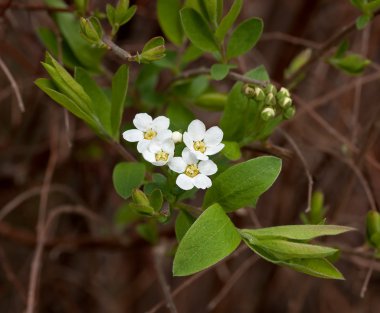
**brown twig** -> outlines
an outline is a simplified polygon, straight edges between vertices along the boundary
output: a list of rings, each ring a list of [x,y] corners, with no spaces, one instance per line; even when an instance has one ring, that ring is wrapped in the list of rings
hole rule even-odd
[[[314,49],[319,49],[321,45],[313,41],[293,36],[285,33],[279,32],[269,32],[267,33],[263,33],[262,37],[260,39],[261,41],[265,41],[278,40],[293,44],[294,45],[298,45]]]
[[[107,46],[109,50],[113,52],[114,54],[120,58],[125,61],[132,61],[133,55],[127,51],[123,49],[112,41],[110,38],[105,36],[102,40]]]
[[[338,31],[334,34],[322,44],[321,44],[319,48],[314,50],[309,60],[289,77],[287,78],[286,82],[289,87],[294,82],[298,78],[301,73],[304,73],[310,69],[314,62],[318,60],[322,57],[332,48],[337,44],[347,35],[351,32],[356,29],[356,19],[344,26]],[[376,11],[374,14],[374,17],[379,15],[380,11]]]
[[[1,57],[0,58],[0,67],[8,79],[14,92],[20,111],[23,112],[25,111],[25,107],[23,102],[20,90],[17,83],[9,69]]]
[[[128,161],[135,162],[138,160],[123,146],[119,143],[115,141],[111,140],[108,140],[109,143],[122,157]]]
[[[364,281],[360,292],[360,297],[363,298],[364,298],[366,292],[373,272],[375,261],[375,254],[372,259],[369,267]]]
[[[34,11],[45,11],[50,13],[51,12],[72,12],[76,9],[72,6],[66,7],[54,7],[48,6],[41,4],[35,4],[19,3],[15,3],[11,1],[7,1],[11,3],[0,4],[0,8],[1,12],[4,12],[9,9],[19,10]]]

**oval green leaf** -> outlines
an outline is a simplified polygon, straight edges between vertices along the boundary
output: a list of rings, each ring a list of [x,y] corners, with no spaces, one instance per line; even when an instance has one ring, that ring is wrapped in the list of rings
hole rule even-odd
[[[253,48],[261,36],[263,29],[263,23],[261,19],[257,18],[252,18],[242,22],[233,32],[227,46],[227,58],[230,59],[241,55],[247,52]]]
[[[179,245],[174,259],[173,272],[174,276],[186,276],[200,271],[215,264],[233,252],[238,246],[241,240],[239,233],[220,205],[216,204],[210,207],[202,213],[198,219],[191,226],[182,239]]]
[[[281,160],[275,157],[267,156],[260,157],[235,165],[231,167],[221,174],[215,179],[211,188],[206,193],[203,205],[204,208],[214,203],[218,203],[223,207],[226,212],[230,212],[251,204],[255,202],[259,196],[267,190],[272,185],[279,175],[281,168]]]
[[[113,171],[113,183],[116,191],[122,198],[126,199],[130,197],[133,189],[138,188],[143,182],[145,174],[145,165],[141,163],[133,162],[121,162],[116,165]]]
[[[214,37],[209,27],[206,22],[198,12],[191,8],[183,8],[180,12],[181,19],[184,31],[186,35],[195,46],[204,51],[211,52],[218,52],[219,50]]]
[[[158,20],[161,28],[167,38],[176,45],[181,45],[183,41],[183,33],[181,24],[180,19],[179,12],[181,5],[180,0],[158,0],[157,5],[157,10]]]

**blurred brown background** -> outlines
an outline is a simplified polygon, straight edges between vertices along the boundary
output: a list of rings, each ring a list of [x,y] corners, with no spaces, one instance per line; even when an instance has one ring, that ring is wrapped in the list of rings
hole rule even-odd
[[[111,147],[97,138],[89,128],[71,116],[65,117],[64,112],[33,85],[35,79],[44,75],[40,62],[45,50],[34,32],[38,26],[53,24],[46,10],[30,10],[29,6],[44,6],[40,1],[10,1],[0,0],[0,58],[15,78],[25,106],[25,112],[21,113],[9,81],[2,70],[0,76],[0,313],[24,312],[27,297],[31,266],[36,246],[36,224],[40,210],[63,212],[75,210],[80,214],[62,214],[54,222],[46,245],[39,277],[38,312],[66,313],[89,312],[97,313],[148,312],[169,312],[165,305],[156,306],[165,299],[157,276],[157,266],[169,283],[178,312],[259,312],[323,313],[328,312],[380,312],[380,263],[372,263],[369,250],[365,246],[364,225],[366,212],[380,202],[379,98],[380,22],[377,18],[365,31],[351,31],[348,37],[351,50],[365,55],[374,62],[361,77],[348,77],[324,62],[322,58],[312,66],[305,79],[294,91],[298,115],[282,126],[288,137],[278,131],[271,139],[273,144],[290,151],[292,155],[284,159],[284,168],[278,181],[259,201],[256,212],[259,223],[264,226],[300,223],[299,214],[306,209],[308,184],[304,166],[294,148],[294,142],[301,153],[314,180],[314,188],[324,192],[328,208],[327,219],[328,224],[349,225],[358,228],[358,232],[330,239],[329,243],[344,249],[337,264],[347,281],[331,281],[314,278],[258,260],[250,251],[244,250],[209,270],[188,278],[172,278],[171,273],[171,257],[167,256],[155,265],[153,248],[138,236],[132,227],[121,233],[112,227],[113,215],[122,202],[113,189],[111,176],[114,164],[122,159]],[[271,0],[246,1],[239,19],[257,16],[263,18],[265,27],[262,39],[255,49],[240,62],[248,69],[264,63],[274,81],[284,83],[283,71],[298,53],[307,47],[316,49],[344,26],[350,24],[359,14],[348,0],[281,1]],[[138,5],[137,15],[119,34],[118,43],[125,48],[136,50],[148,39],[161,33],[155,15],[155,0],[131,1]],[[170,223],[162,227],[162,245],[173,243],[174,234]],[[252,227],[253,222],[248,211],[233,217],[237,224]],[[374,268],[364,300],[359,296],[370,266]],[[91,1],[91,8],[103,10],[107,1]],[[116,60],[108,55],[105,61],[113,70]],[[197,114],[207,120],[207,112],[199,110]],[[262,153],[262,149],[253,150],[251,157]],[[272,148],[264,153],[274,153]]]

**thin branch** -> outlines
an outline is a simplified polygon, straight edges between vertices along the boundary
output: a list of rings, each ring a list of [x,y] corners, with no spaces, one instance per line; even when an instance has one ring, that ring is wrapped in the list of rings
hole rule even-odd
[[[374,254],[369,267],[364,281],[360,292],[360,297],[363,298],[365,297],[365,294],[367,290],[374,268],[375,261],[376,259]]]
[[[236,81],[238,81],[242,82],[259,86],[265,88],[268,84],[268,82],[266,82],[250,78],[238,73],[234,72],[229,72],[228,77]],[[205,67],[199,67],[201,68],[190,69],[181,73],[181,74],[176,77],[175,76],[175,80],[183,79],[193,77],[191,76],[206,75],[210,75],[210,69]]]
[[[321,45],[313,41],[293,36],[285,33],[279,32],[269,32],[263,34],[260,40],[263,41],[277,40],[282,41],[293,44],[294,45],[298,45],[314,49],[319,49]]]
[[[318,49],[314,49],[312,55],[309,60],[289,77],[286,81],[288,86],[292,84],[298,77],[302,73],[308,71],[315,61],[319,60],[322,57],[332,48],[337,44],[347,35],[351,32],[356,29],[356,19],[344,26],[323,43]],[[374,17],[379,15],[380,11],[376,11],[374,14]]]
[[[132,61],[133,59],[133,55],[127,51],[123,49],[112,41],[110,38],[105,36],[102,40],[107,46],[110,51],[111,51],[120,58],[124,60],[125,61]]]
[[[25,107],[22,98],[21,93],[20,91],[17,83],[6,64],[5,63],[1,57],[0,58],[0,67],[8,79],[14,92],[16,97],[17,103],[21,112],[23,112],[25,111]]]
[[[163,245],[159,245],[154,248],[153,253],[155,267],[157,274],[159,283],[164,294],[166,305],[166,306],[169,310],[172,313],[178,313],[171,294],[169,285],[167,283],[163,272],[162,265],[162,261],[165,250],[165,246]]]
[[[217,306],[226,296],[241,277],[247,270],[259,260],[259,257],[256,255],[254,255],[245,260],[245,262],[241,265],[240,265],[237,271],[231,276],[229,280],[224,286],[221,290],[210,302],[207,307],[208,312],[209,311],[213,311]]]
[[[66,7],[56,7],[48,6],[41,4],[36,4],[16,3],[18,2],[14,3],[11,1],[7,1],[12,3],[8,4],[9,3],[1,4],[0,3],[0,8],[1,12],[3,12],[9,9],[19,10],[34,11],[45,11],[50,13],[51,12],[72,12],[76,9],[72,6]]]
[[[281,133],[281,134],[289,143],[293,148],[295,152],[300,160],[304,168],[305,174],[307,178],[308,182],[307,204],[306,212],[310,211],[311,207],[311,203],[313,188],[313,178],[310,172],[309,167],[305,158],[299,148],[297,144],[289,134],[282,129],[277,127],[277,131]]]
[[[138,160],[123,146],[119,143],[115,141],[111,140],[108,141],[111,146],[124,158],[128,161],[134,162]]]

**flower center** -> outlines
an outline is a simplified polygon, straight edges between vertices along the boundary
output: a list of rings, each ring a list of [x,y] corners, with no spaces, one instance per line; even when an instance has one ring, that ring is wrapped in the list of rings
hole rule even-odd
[[[155,137],[156,137],[157,133],[154,130],[150,129],[144,133],[144,139],[151,140]]]
[[[156,152],[155,157],[156,161],[167,161],[169,156],[169,154],[163,151],[161,151],[157,153]]]
[[[206,150],[206,146],[204,142],[202,141],[195,141],[193,147],[194,145],[194,150],[199,151],[202,153],[204,153]]]
[[[197,166],[194,164],[192,164],[187,166],[184,173],[188,176],[192,178],[198,175],[199,174],[199,170]]]

